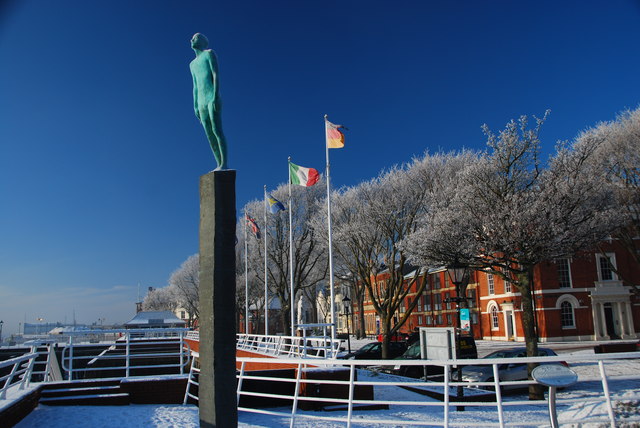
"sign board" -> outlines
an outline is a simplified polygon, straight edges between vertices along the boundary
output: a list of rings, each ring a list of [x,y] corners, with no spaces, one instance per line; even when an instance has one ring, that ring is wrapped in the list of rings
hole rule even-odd
[[[456,351],[455,331],[453,327],[419,327],[420,337],[421,355],[422,359],[437,360],[446,360],[455,359]]]
[[[565,366],[560,364],[542,364],[544,365],[537,366],[531,373],[532,378],[540,384],[551,387],[567,387],[577,382],[578,376],[576,372]]]
[[[470,332],[470,318],[469,309],[465,308],[461,308],[463,309],[460,309],[460,322],[461,326],[460,326],[462,331],[468,333]]]

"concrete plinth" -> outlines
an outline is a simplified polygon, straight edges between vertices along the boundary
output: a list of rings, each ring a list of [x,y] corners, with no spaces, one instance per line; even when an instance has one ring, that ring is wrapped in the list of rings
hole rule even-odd
[[[236,172],[232,170],[210,172],[200,178],[200,272],[199,276],[200,312],[199,322],[200,334],[200,359],[201,371],[199,383],[199,409],[200,427],[232,427],[237,425],[235,358],[235,245],[236,234],[235,183]]]

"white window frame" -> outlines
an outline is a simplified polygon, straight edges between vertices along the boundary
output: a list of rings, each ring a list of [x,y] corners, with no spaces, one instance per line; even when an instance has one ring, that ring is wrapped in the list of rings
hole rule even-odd
[[[490,295],[494,295],[495,293],[495,281],[494,276],[492,273],[488,272],[486,273],[487,277],[488,293]]]
[[[564,289],[571,288],[573,287],[571,269],[571,259],[567,258],[563,259],[559,259],[556,263],[566,263],[566,271],[568,278],[568,284],[570,285],[563,287],[560,281],[560,270],[559,268],[557,269],[558,273],[558,287]]]
[[[499,312],[500,312],[497,306],[498,305],[491,305],[488,309],[490,319],[491,331],[495,331],[499,330]]]
[[[598,276],[598,280],[602,282],[617,281],[618,277],[613,269],[617,269],[615,253],[604,253],[606,254],[596,253],[596,264]],[[601,260],[606,259],[607,257],[613,268],[611,272],[612,278],[610,279],[603,279],[601,268]]]
[[[560,312],[561,328],[564,329],[574,329],[576,328],[575,317],[575,308],[573,304],[567,299],[565,300],[564,300],[559,304],[560,308]],[[563,306],[567,307],[565,306],[568,305],[570,309],[571,319],[571,325],[565,325],[564,322]]]

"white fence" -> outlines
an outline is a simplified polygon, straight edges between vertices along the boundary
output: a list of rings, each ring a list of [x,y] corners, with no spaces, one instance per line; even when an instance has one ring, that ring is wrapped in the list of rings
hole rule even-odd
[[[264,355],[288,357],[314,358],[335,358],[338,354],[341,341],[322,336],[318,337],[311,336],[299,337],[295,336],[261,335],[257,335],[237,334],[237,349],[260,353]]]
[[[470,386],[467,382],[453,382],[447,369],[439,382],[428,382],[357,369],[357,366],[380,365],[380,360],[322,360],[237,358],[242,365],[238,378],[237,402],[254,397],[283,400],[287,405],[274,408],[256,408],[252,406],[239,406],[240,422],[250,425],[260,421],[256,426],[305,425],[312,423],[318,426],[441,426],[445,427],[462,426],[549,426],[549,418],[546,400],[527,400],[527,393],[505,394],[502,390],[511,387],[527,388],[533,381],[501,381],[499,367],[505,364],[532,362],[541,363],[566,362],[579,373],[578,383],[556,393],[556,403],[560,424],[594,424],[586,426],[617,426],[623,421],[640,425],[640,352],[633,353],[569,355],[529,358],[464,360],[464,364],[483,364],[492,366],[494,378],[491,382],[477,383]],[[294,364],[298,367],[293,378],[271,377],[262,373],[258,376],[244,370],[246,364],[260,362],[274,364],[275,360],[284,365]],[[330,369],[346,368],[348,374],[341,380],[310,379],[306,374],[312,367]],[[253,391],[242,387],[249,381],[270,383],[274,385],[290,384],[290,395],[274,392],[286,388],[270,388],[273,392]],[[323,388],[343,391],[332,396],[310,396],[302,391],[317,391]],[[426,362],[418,360],[395,360],[402,365],[423,366]],[[357,391],[364,388],[373,389],[373,397],[364,398]],[[429,361],[445,368],[453,366],[456,361]],[[315,404],[333,412],[303,410]],[[632,374],[618,369],[623,365],[636,367]],[[464,386],[464,397],[456,397],[457,386]],[[370,410],[381,406],[388,406],[388,410]]]

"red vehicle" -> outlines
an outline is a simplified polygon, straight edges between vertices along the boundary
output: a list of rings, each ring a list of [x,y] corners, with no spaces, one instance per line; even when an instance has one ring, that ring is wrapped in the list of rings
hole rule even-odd
[[[408,334],[404,333],[396,333],[390,337],[390,342],[403,342],[407,340],[408,336]],[[377,342],[382,342],[383,340],[384,335],[380,333],[377,337]]]

